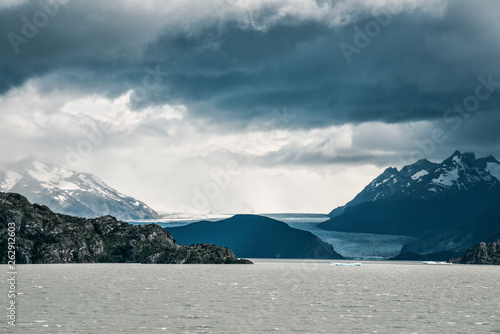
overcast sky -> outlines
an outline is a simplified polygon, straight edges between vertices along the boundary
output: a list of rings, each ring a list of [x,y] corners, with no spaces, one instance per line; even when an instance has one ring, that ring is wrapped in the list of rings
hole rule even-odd
[[[456,150],[500,157],[500,1],[368,0],[364,1],[292,0],[215,0],[29,1],[9,0],[0,2],[0,165],[34,155],[67,165],[75,170],[94,173],[119,191],[143,200],[158,211],[239,213],[300,212],[326,213],[353,198],[361,189],[388,166],[401,167],[422,158],[440,162]]]

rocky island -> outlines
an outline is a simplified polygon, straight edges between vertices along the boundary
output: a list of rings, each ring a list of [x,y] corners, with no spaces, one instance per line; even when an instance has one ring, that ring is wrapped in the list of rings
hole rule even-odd
[[[468,264],[481,264],[500,265],[500,239],[487,244],[485,242],[481,242],[473,248],[468,249],[462,257],[458,258],[453,258],[448,261],[453,263]]]
[[[30,203],[26,198],[17,193],[0,193],[0,247],[1,263],[7,263],[7,256],[8,246],[14,240],[16,263],[20,264],[65,263],[147,263],[151,264],[172,263],[248,264],[253,262],[243,259],[238,259],[230,249],[210,244],[203,244],[187,246],[178,245],[170,233],[159,226],[154,224],[144,225],[133,225],[117,220],[113,217],[107,216],[92,219],[80,218],[52,212],[48,207]]]

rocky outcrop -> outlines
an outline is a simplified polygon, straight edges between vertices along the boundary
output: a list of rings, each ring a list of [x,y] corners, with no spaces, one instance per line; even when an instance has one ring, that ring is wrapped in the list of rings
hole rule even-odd
[[[197,245],[182,246],[175,252],[164,252],[160,254],[156,263],[167,263],[190,264],[200,264],[204,263],[221,264],[230,264],[234,263],[251,264],[251,261],[244,259],[237,259],[232,251],[226,247],[222,247],[212,244],[195,244]]]
[[[455,255],[450,254],[446,259],[450,257],[460,257],[464,255],[467,250],[482,241],[488,243],[496,240],[500,238],[500,195],[485,213],[477,215],[475,218],[450,230],[430,238],[413,241],[403,246],[400,258],[404,258],[411,253],[435,255],[440,254],[445,255],[446,253],[455,252]]]
[[[10,230],[14,229],[15,233],[11,233],[15,239],[16,263],[201,263],[252,263],[247,260],[239,260],[229,248],[212,245],[198,245],[184,246],[178,245],[169,232],[155,224],[143,225],[133,225],[119,221],[110,216],[91,219],[80,218],[54,213],[48,207],[30,203],[26,198],[18,194],[10,193],[0,193],[0,249],[1,263],[7,263],[7,254],[8,244],[14,240],[8,240]]]
[[[500,265],[500,239],[487,244],[483,241],[474,247],[467,250],[465,254],[460,258],[456,258],[448,260],[453,263],[468,264],[483,264]]]

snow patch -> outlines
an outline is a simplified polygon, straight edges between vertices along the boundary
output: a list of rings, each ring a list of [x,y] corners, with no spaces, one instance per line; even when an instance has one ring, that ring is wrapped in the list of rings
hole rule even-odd
[[[424,176],[429,174],[428,171],[424,170],[422,170],[418,172],[411,176],[412,181],[413,180],[416,180],[422,178]]]
[[[488,162],[487,165],[486,170],[494,177],[499,181],[500,181],[500,164],[493,162]]]
[[[455,169],[453,170],[442,174],[436,179],[432,179],[431,183],[432,182],[438,184],[442,186],[453,186],[453,182],[459,179],[458,170],[459,169]]]
[[[377,187],[381,185],[381,184],[385,184],[387,182],[392,178],[395,176],[393,175],[392,174],[389,178],[385,179],[381,182],[375,184],[374,187]]]
[[[67,199],[64,195],[60,195],[54,198],[57,200],[59,200],[57,201],[61,204],[64,203]]]
[[[52,171],[43,163],[39,161],[34,161],[33,164],[34,169],[29,169],[27,172],[29,176],[40,182],[50,184],[54,176],[54,171]]]
[[[7,191],[11,190],[22,177],[21,175],[15,172],[9,171],[7,171],[5,175],[5,180],[0,185],[0,189],[3,191]]]
[[[72,182],[62,180],[62,182],[59,182],[58,187],[63,190],[79,190],[80,188],[79,186]]]

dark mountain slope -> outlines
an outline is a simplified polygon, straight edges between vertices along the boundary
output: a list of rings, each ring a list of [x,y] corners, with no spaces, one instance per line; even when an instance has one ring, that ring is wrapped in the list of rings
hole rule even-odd
[[[237,256],[253,258],[304,258],[327,259],[342,259],[341,255],[335,252],[332,246],[322,241],[311,233],[293,228],[282,222],[270,218],[253,215],[237,215],[231,218],[215,222],[200,222],[181,227],[177,227],[168,229],[177,241],[184,244],[199,243],[212,243],[231,248]]]
[[[401,255],[403,256],[410,253],[425,254],[460,250],[461,253],[468,248],[481,242],[491,242],[500,238],[500,197],[498,197],[494,203],[490,206],[486,212],[467,222],[459,226],[438,235],[432,238],[414,241],[407,244],[402,248]]]
[[[394,168],[389,168],[372,182],[349,203],[332,211],[330,220],[319,225],[323,229],[338,231],[406,235],[425,239],[451,230],[471,221],[488,210],[500,193],[500,163],[492,157],[477,159],[470,153],[462,154],[458,151],[438,165],[423,159],[412,165],[406,166],[399,171]]]

